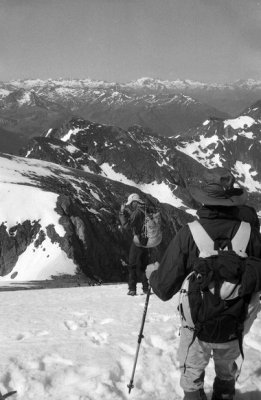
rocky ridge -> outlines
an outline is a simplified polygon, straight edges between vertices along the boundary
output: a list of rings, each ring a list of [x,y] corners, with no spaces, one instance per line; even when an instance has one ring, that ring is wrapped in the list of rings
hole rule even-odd
[[[176,138],[177,149],[197,161],[206,168],[212,168],[216,166],[231,168],[239,183],[246,188],[249,194],[249,201],[257,210],[261,216],[260,208],[261,192],[261,165],[260,161],[261,141],[261,136],[260,101],[244,111],[242,115],[234,119],[209,119],[195,129],[191,129],[184,133],[182,137]]]
[[[158,200],[168,202],[174,206],[178,204],[177,199],[181,201],[178,205],[184,209],[195,206],[188,193],[187,187],[191,179],[199,180],[203,169],[218,166],[223,166],[232,169],[239,182],[248,190],[251,204],[259,210],[260,185],[261,167],[260,162],[261,112],[260,101],[245,109],[240,117],[227,119],[219,118],[209,118],[199,125],[171,138],[165,138],[155,135],[139,126],[134,126],[126,130],[117,127],[94,123],[83,119],[73,119],[58,129],[50,130],[45,138],[34,138],[23,154],[26,156],[49,160],[109,177],[115,180],[121,180],[146,192],[150,192],[152,185],[161,185],[158,196]]]
[[[50,130],[45,137],[37,137],[31,140],[28,146],[22,150],[22,156],[40,159],[83,170],[126,183],[158,198],[159,201],[168,203],[174,206],[178,206],[184,209],[190,209],[194,204],[188,193],[187,186],[192,175],[199,177],[204,169],[200,164],[177,149],[175,141],[170,139],[155,135],[139,126],[134,126],[126,130],[118,127],[99,124],[84,120],[75,118],[58,129]]]

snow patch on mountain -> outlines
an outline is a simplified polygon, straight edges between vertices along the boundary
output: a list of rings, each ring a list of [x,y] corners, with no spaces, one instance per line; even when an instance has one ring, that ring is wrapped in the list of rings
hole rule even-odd
[[[20,98],[19,97],[17,101],[20,107],[21,106],[31,104],[32,100],[31,97],[31,93],[29,92],[24,92],[22,96]]]
[[[77,128],[73,129],[70,129],[67,134],[66,134],[62,137],[60,139],[65,142],[69,140],[70,140],[71,136],[76,135],[80,130],[81,132],[81,128]],[[88,128],[89,127],[85,128],[88,129]]]
[[[56,93],[60,95],[61,96],[68,97],[73,95],[76,96],[80,96],[84,94],[84,89],[77,88],[71,87],[66,87],[60,86],[62,87],[58,87],[55,89]]]
[[[22,185],[23,182],[21,178],[19,186],[12,183],[0,182],[1,199],[0,200],[0,219],[5,225],[8,230],[13,226],[22,223],[27,220],[30,220],[33,214],[35,220],[40,222],[43,227],[53,224],[57,233],[61,236],[64,236],[65,232],[64,228],[59,222],[60,216],[54,211],[58,195],[50,192],[46,192],[36,187]]]
[[[45,136],[47,137],[50,136],[51,132],[52,134],[53,129],[51,127],[47,132]]]
[[[1,158],[0,168],[1,174],[1,178],[2,182],[7,183],[32,183],[32,180],[27,176],[22,174],[25,173],[30,172],[31,168],[30,169],[30,165],[32,165],[32,161],[31,159],[27,159],[25,163],[19,163],[19,157],[15,157],[11,159],[9,158]],[[41,167],[43,163],[42,161],[38,160],[35,162]],[[42,174],[46,174],[47,170],[42,169],[44,170],[40,171],[44,173]]]
[[[243,136],[249,139],[253,139],[254,137],[254,133],[252,132],[246,131],[248,132],[242,131],[237,133],[239,134],[237,135]]]
[[[72,154],[73,154],[79,151],[79,149],[75,146],[71,144],[70,144],[66,146],[66,149]]]
[[[184,143],[182,143],[175,148],[180,151],[188,155],[208,168],[212,168],[216,166],[222,166],[222,162],[219,154],[213,154],[213,151],[217,148],[218,144],[218,136],[214,135],[210,137],[207,137],[201,134],[197,140]]]
[[[246,163],[243,163],[239,161],[237,161],[234,167],[234,168],[236,172],[239,177],[238,182],[240,183],[247,188],[249,192],[261,192],[261,183],[253,178],[257,175],[257,172],[253,170],[251,165]]]
[[[52,243],[49,237],[47,236],[42,245],[36,248],[34,243],[31,243],[27,248],[24,253],[21,254],[13,270],[8,274],[3,277],[0,277],[0,281],[23,281],[42,280],[49,279],[53,276],[57,276],[61,274],[75,275],[77,268],[73,261],[67,257],[66,253],[63,251],[57,243]]]
[[[252,126],[254,123],[255,125],[255,121],[252,117],[246,116],[241,116],[239,117],[234,119],[226,120],[224,122],[224,128],[228,127],[226,126],[230,126],[234,129],[244,129],[244,128]]]
[[[8,90],[1,88],[0,89],[0,97],[1,99],[8,96],[11,92]]]
[[[61,171],[67,171],[66,168],[48,162],[35,159],[23,158],[12,156],[12,158],[0,158],[0,182],[5,183],[15,183],[30,184],[36,186],[34,179],[33,180],[34,176],[50,176],[55,175],[52,171],[52,166]]]
[[[136,187],[145,193],[151,195],[163,203],[167,203],[177,208],[182,208],[188,212],[188,208],[183,202],[180,198],[176,197],[170,188],[167,183],[161,182],[162,183],[153,182],[148,184],[144,183],[140,183],[138,184],[131,180],[127,178],[124,174],[114,171],[113,166],[107,163],[102,163],[100,167],[102,171],[102,175],[110,179],[118,181],[131,186]]]

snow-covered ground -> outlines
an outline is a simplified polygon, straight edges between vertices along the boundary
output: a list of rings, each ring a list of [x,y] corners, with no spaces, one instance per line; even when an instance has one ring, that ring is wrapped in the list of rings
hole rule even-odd
[[[179,339],[179,319],[176,309],[176,298],[164,303],[154,295],[151,296],[138,360],[133,389],[129,395],[127,386],[131,376],[146,296],[126,297],[127,288],[125,284],[103,286],[53,289],[11,291],[0,292],[0,389],[2,393],[15,388],[19,393],[11,398],[15,400],[128,400],[175,400],[182,399],[182,391],[179,385],[179,371],[176,357]],[[237,386],[237,400],[261,400],[261,319],[259,315],[245,341],[245,359]],[[210,400],[213,377],[213,364],[209,365],[206,376],[206,392]]]

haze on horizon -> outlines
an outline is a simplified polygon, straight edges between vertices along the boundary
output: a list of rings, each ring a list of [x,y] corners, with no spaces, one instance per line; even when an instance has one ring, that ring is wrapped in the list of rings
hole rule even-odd
[[[84,0],[0,0],[0,81],[8,81],[12,79],[38,78],[42,79],[55,78],[88,78],[107,81],[126,82],[146,76],[165,80],[188,79],[204,82],[229,83],[241,79],[252,79],[261,80],[261,0]]]

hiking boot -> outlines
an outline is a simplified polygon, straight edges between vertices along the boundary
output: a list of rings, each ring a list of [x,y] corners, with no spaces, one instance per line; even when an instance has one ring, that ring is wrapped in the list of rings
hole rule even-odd
[[[184,392],[184,396],[183,400],[207,400],[206,393],[205,395],[204,389],[199,389],[199,390],[191,392]]]
[[[213,386],[213,394],[211,400],[232,400],[234,399],[235,391],[235,381],[234,379],[228,380],[221,380],[220,378],[216,377],[215,378]]]
[[[127,294],[128,295],[132,296],[136,296],[136,291],[134,290],[129,290]]]

